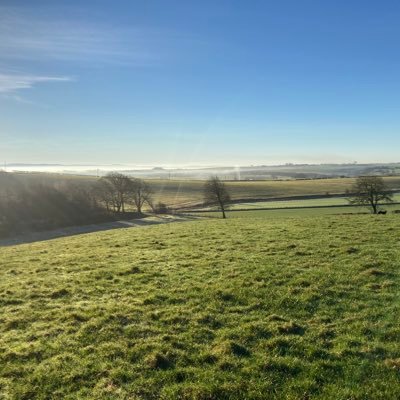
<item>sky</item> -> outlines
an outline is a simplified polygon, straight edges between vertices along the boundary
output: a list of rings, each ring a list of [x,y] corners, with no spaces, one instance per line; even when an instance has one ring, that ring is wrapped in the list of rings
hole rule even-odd
[[[400,162],[400,1],[338,0],[334,1],[302,0],[212,0],[148,0],[144,1],[0,0],[0,162],[19,163],[110,164],[149,165],[244,165],[288,163]]]

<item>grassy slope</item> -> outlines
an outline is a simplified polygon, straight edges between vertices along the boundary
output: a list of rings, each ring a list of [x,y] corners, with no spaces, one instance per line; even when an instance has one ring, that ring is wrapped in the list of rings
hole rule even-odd
[[[228,398],[277,399],[400,399],[400,329],[398,324],[400,281],[399,215],[392,215],[382,218],[366,215],[275,219],[269,220],[261,218],[202,221],[92,234],[9,248],[0,249],[0,397],[15,399],[82,398],[113,399],[155,398],[220,399]]]

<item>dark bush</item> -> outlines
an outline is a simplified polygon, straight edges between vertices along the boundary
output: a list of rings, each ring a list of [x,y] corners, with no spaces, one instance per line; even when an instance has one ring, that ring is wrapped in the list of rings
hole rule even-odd
[[[162,202],[159,202],[154,208],[154,212],[157,214],[166,214],[170,213],[170,210],[166,204]]]

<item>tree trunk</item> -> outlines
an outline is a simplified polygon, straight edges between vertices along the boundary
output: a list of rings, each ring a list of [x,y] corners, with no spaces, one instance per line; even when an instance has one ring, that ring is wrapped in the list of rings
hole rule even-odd
[[[124,198],[122,194],[121,193],[120,200],[120,201],[122,209],[122,213],[125,213],[125,209]]]
[[[226,219],[226,216],[224,206],[222,202],[220,202],[220,206],[223,218],[224,219]]]

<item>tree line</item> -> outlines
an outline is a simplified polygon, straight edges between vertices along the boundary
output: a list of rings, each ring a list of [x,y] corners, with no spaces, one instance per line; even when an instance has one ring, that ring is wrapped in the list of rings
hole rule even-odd
[[[113,172],[96,180],[84,178],[74,179],[43,174],[17,174],[0,171],[0,237],[6,237],[27,232],[55,229],[67,226],[97,223],[123,218],[130,218],[142,215],[145,210],[157,213],[167,213],[171,211],[165,203],[159,202],[155,204],[153,198],[153,192],[149,183],[141,179],[130,177],[121,173]],[[207,205],[216,205],[221,209],[224,219],[226,209],[230,198],[224,183],[217,178],[212,178],[204,184],[204,200]]]
[[[152,191],[148,183],[141,179],[136,178],[132,178],[126,175],[115,172],[102,177],[96,184],[94,188],[95,197],[106,207],[107,211],[112,211],[118,213],[125,213],[127,205],[133,206],[136,210],[137,213],[142,214],[143,206],[148,205],[150,209],[154,211],[155,209],[152,198]]]
[[[111,173],[95,181],[86,179],[53,179],[49,177],[45,177],[41,180],[27,178],[28,174],[24,177],[12,173],[0,172],[0,237],[6,237],[26,231],[35,231],[58,228],[64,226],[79,225],[103,222],[119,218],[123,216],[131,218],[143,214],[144,209],[157,213],[166,213],[170,211],[165,203],[154,204],[152,190],[149,184],[141,179],[135,178],[116,172]],[[355,183],[347,195],[350,204],[369,207],[374,214],[386,212],[380,209],[383,204],[392,202],[392,194],[387,190],[384,180],[377,176],[367,176],[357,178]],[[226,212],[231,202],[231,197],[226,184],[217,177],[212,177],[204,183],[203,194],[204,205],[215,206],[221,211],[222,218],[226,218]]]
[[[95,181],[84,179],[55,178],[43,175],[39,177],[32,174],[14,174],[0,171],[0,237],[7,237],[21,233],[59,228],[67,226],[88,224],[104,222],[121,218],[121,214],[126,213],[128,218],[142,213],[145,205],[154,212],[167,212],[167,207],[162,204],[153,205],[152,192],[148,184],[140,179],[131,178],[119,173],[111,173]]]

